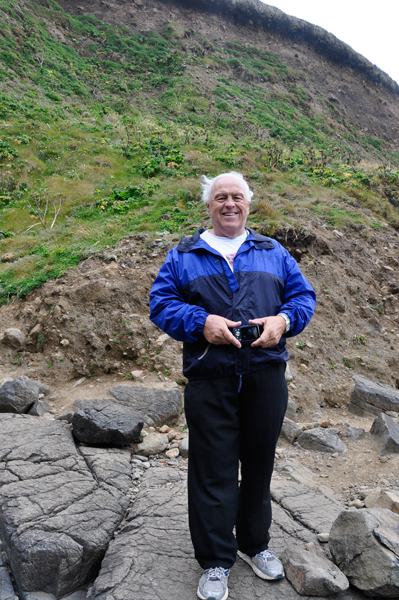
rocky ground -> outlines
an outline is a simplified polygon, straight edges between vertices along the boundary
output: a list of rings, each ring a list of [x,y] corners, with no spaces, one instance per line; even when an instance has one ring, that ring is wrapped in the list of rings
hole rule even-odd
[[[293,536],[302,546],[312,543],[328,557],[331,551],[316,536],[328,532],[340,510],[362,508],[368,496],[399,492],[399,456],[396,450],[383,454],[379,439],[369,433],[377,414],[353,412],[349,404],[355,376],[366,376],[371,382],[387,384],[395,397],[399,383],[396,369],[399,343],[397,299],[398,235],[392,229],[366,239],[358,233],[331,232],[316,223],[306,229],[276,234],[296,258],[319,297],[314,319],[304,334],[287,342],[291,353],[289,387],[291,406],[289,416],[301,433],[326,431],[346,447],[346,451],[308,448],[290,428],[281,436],[276,456],[274,541],[277,552],[283,553]],[[49,385],[49,390],[42,388],[50,409],[42,418],[23,416],[17,418],[60,426],[59,416],[70,422],[81,409],[99,415],[103,409],[95,404],[96,399],[118,402],[130,410],[138,411],[134,398],[144,387],[169,397],[184,390],[180,345],[158,330],[148,319],[148,292],[168,249],[178,240],[167,236],[153,240],[143,234],[126,238],[106,255],[92,249],[84,262],[59,280],[49,282],[24,300],[0,309],[0,384],[23,375]],[[68,441],[68,451],[74,455],[73,464],[63,455],[56,464],[56,472],[78,472],[77,490],[84,490],[64,506],[65,514],[73,516],[74,539],[82,548],[65,561],[83,560],[94,540],[76,533],[83,524],[76,516],[87,498],[110,494],[116,507],[103,520],[100,555],[108,549],[95,585],[86,584],[94,572],[87,568],[84,589],[89,585],[92,598],[108,598],[113,587],[112,597],[123,598],[129,590],[136,590],[134,598],[194,597],[199,572],[190,547],[186,522],[185,487],[186,460],[178,448],[187,436],[183,413],[178,427],[170,429],[181,411],[174,404],[171,415],[154,419],[155,404],[146,400],[144,415],[143,445],[155,436],[160,445],[138,457],[136,444],[129,451],[113,449],[121,458],[102,456],[87,443]],[[54,487],[44,487],[39,513],[30,511],[25,525],[10,536],[8,524],[1,535],[16,556],[37,544],[37,530],[53,531],[56,545],[71,532],[60,526],[46,497]],[[262,598],[266,584],[254,579],[249,569],[238,561],[231,575],[231,598]],[[16,476],[31,482],[32,475],[18,473],[0,489],[9,510],[11,529],[18,524],[13,497],[8,494]],[[285,581],[266,589],[276,597],[297,598],[295,590]],[[17,461],[32,460],[20,450],[21,432],[6,435],[6,442],[16,437],[17,447],[5,447],[3,457],[15,451]],[[306,500],[302,506],[286,504],[295,481],[311,491],[296,494]],[[60,587],[42,585],[41,589],[56,596],[66,596],[72,590]],[[327,515],[316,513],[328,497],[335,508]],[[129,397],[111,393],[123,384],[133,391]],[[362,597],[353,590],[341,592],[340,599],[353,599]],[[29,600],[39,600],[20,584],[18,593]],[[166,572],[173,571],[173,585],[165,589]],[[385,409],[394,424],[398,423],[398,411]],[[27,577],[22,567],[13,565],[14,576]],[[15,417],[3,416],[1,423],[16,423]],[[48,433],[44,430],[31,436],[46,439]],[[127,498],[133,508],[125,507],[121,498]],[[351,434],[364,428],[363,438]],[[76,589],[82,582],[72,577]],[[285,480],[289,488],[280,493]]]
[[[0,379],[23,375],[51,384],[50,400],[54,414],[66,412],[79,397],[102,398],[111,385],[122,381],[167,388],[174,386],[184,387],[180,345],[156,328],[148,319],[148,292],[169,247],[176,243],[177,237],[164,236],[155,240],[142,234],[125,239],[108,253],[100,254],[93,247],[88,257],[78,268],[67,272],[63,278],[46,284],[23,301],[0,309],[0,333],[11,327],[19,328],[25,337],[23,346],[0,344]],[[398,234],[390,228],[367,239],[360,234],[327,231],[315,221],[313,226],[279,234],[279,238],[300,262],[301,268],[316,290],[318,302],[314,319],[302,335],[288,341],[292,379],[289,383],[290,398],[296,402],[300,422],[311,422],[315,413],[330,417],[335,424],[349,421],[368,430],[373,419],[348,415],[347,407],[355,373],[398,387],[399,383],[397,372],[399,341],[397,294],[399,290],[398,270]],[[382,457],[371,464],[363,459],[367,441],[350,442],[347,466],[333,459],[318,465],[309,457],[309,464],[345,497],[352,494],[350,485],[360,486],[395,481],[396,464]]]

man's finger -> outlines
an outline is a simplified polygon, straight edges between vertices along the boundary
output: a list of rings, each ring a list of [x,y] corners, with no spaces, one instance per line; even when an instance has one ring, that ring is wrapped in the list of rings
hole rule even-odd
[[[241,321],[235,322],[228,320],[230,319],[224,318],[224,320],[228,328],[233,328],[241,325]]]
[[[251,344],[252,347],[261,346],[269,340],[270,336],[270,332],[264,330],[264,331],[260,337]]]
[[[233,345],[239,348],[241,348],[241,344],[237,339],[231,332],[228,328],[227,331],[225,334],[225,338],[227,342],[228,343]]]
[[[255,319],[251,319],[247,321],[251,324],[264,325],[266,318],[257,318]]]

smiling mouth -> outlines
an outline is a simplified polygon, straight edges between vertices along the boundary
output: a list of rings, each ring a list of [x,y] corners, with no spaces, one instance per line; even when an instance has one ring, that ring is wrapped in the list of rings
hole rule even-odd
[[[222,213],[223,216],[235,216],[239,213],[234,213],[231,212],[227,213]]]

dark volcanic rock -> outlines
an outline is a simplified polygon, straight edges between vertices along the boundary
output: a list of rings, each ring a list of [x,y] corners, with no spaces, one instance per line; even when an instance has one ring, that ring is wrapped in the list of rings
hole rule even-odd
[[[111,388],[108,392],[121,403],[142,414],[146,425],[162,425],[168,423],[172,423],[177,420],[180,415],[183,405],[183,397],[179,389],[175,388],[171,389],[149,388],[150,387],[127,385],[118,385]]]
[[[86,461],[77,451],[68,425],[59,421],[42,419],[27,415],[3,414],[0,418],[0,478],[1,534],[19,592],[24,599],[29,592],[43,592],[60,598],[80,588],[91,580],[97,570],[114,531],[121,521],[129,501],[126,495],[127,487],[122,492],[105,478],[101,482],[90,470]]]
[[[332,526],[329,539],[329,547],[335,562],[338,566],[347,576],[350,582],[369,596],[388,597],[399,597],[399,516],[386,509],[378,509],[374,508],[351,511],[343,511]]]
[[[125,494],[132,482],[131,475],[131,451],[127,449],[115,449],[93,448],[81,446],[79,450],[89,467],[98,482],[113,486]]]
[[[293,544],[285,550],[281,557],[287,577],[296,590],[300,595],[325,596],[349,589],[349,582],[346,576],[340,571],[336,565],[329,560],[321,553],[311,552],[304,549],[297,544]]]
[[[38,400],[30,409],[28,414],[39,417],[43,415],[51,410],[51,405],[47,402],[42,400]]]
[[[303,433],[302,428],[293,421],[286,417],[285,416],[283,423],[281,431],[280,436],[284,438],[292,444],[296,441],[296,439]]]
[[[14,590],[8,570],[3,560],[2,556],[0,551],[0,600],[18,600]]]
[[[399,452],[399,426],[395,421],[382,412],[374,421],[370,430],[370,434],[373,436],[379,447],[382,455]]]
[[[337,429],[333,428],[325,429],[318,428],[316,429],[306,430],[297,438],[298,444],[305,449],[321,452],[333,453],[338,452],[346,452],[347,448],[339,437]]]
[[[32,405],[39,400],[39,394],[49,394],[50,388],[40,382],[34,381],[25,376],[21,376],[14,380],[4,383],[0,390],[0,412],[23,413],[27,412]]]
[[[353,376],[355,382],[355,386],[351,394],[351,398],[347,409],[356,414],[362,416],[369,414],[379,415],[382,412],[392,411],[399,412],[399,391],[388,385],[377,382],[360,375]]]
[[[348,423],[344,423],[343,426],[343,430],[342,435],[347,438],[351,440],[357,440],[361,439],[365,437],[365,431],[363,428],[359,428],[355,427]]]
[[[330,528],[342,510],[342,507],[337,500],[323,493],[322,488],[316,489],[304,484],[293,481],[287,481],[286,479],[273,477],[271,489],[271,493],[273,500],[279,503],[283,508],[287,510],[294,519],[315,533],[323,533],[328,532]]]
[[[144,424],[142,416],[138,413],[125,406],[123,406],[110,399],[97,400],[90,406],[76,412],[72,418],[73,432],[74,437],[81,442],[89,444],[97,444],[124,447],[138,440]]]
[[[194,557],[188,526],[186,500],[186,475],[168,467],[148,469],[142,480],[143,489],[139,493],[118,535],[111,543],[102,563],[100,572],[93,586],[89,600],[153,600],[157,598],[164,600],[194,600],[199,578],[202,572]],[[297,600],[298,595],[286,579],[269,585],[256,576],[247,564],[238,559],[231,572],[229,579],[229,600],[251,600],[265,598],[272,600]],[[276,521],[272,526],[272,547],[279,554],[296,540],[313,541],[317,543],[316,536],[295,521],[280,507],[276,507]],[[334,595],[335,600],[360,600],[362,596],[350,590]]]

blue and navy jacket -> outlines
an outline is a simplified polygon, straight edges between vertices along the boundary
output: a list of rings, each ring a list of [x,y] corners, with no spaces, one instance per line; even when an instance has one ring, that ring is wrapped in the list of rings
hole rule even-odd
[[[177,340],[184,342],[183,357],[183,373],[189,380],[208,379],[245,374],[266,368],[269,363],[284,362],[289,359],[285,338],[299,334],[309,322],[314,312],[316,300],[314,290],[302,274],[294,258],[278,242],[249,229],[249,234],[234,258],[234,273],[230,268],[225,259],[199,236],[205,229],[198,229],[191,238],[183,238],[178,245],[170,251],[153,285],[150,296],[150,319],[161,329]],[[242,325],[248,324],[249,319],[278,315],[279,311],[286,313],[290,319],[291,328],[275,346],[267,348],[245,346],[238,348],[232,345],[212,345],[207,353],[201,358],[209,344],[203,334],[205,321],[209,314],[216,314],[234,321],[242,321]]]

